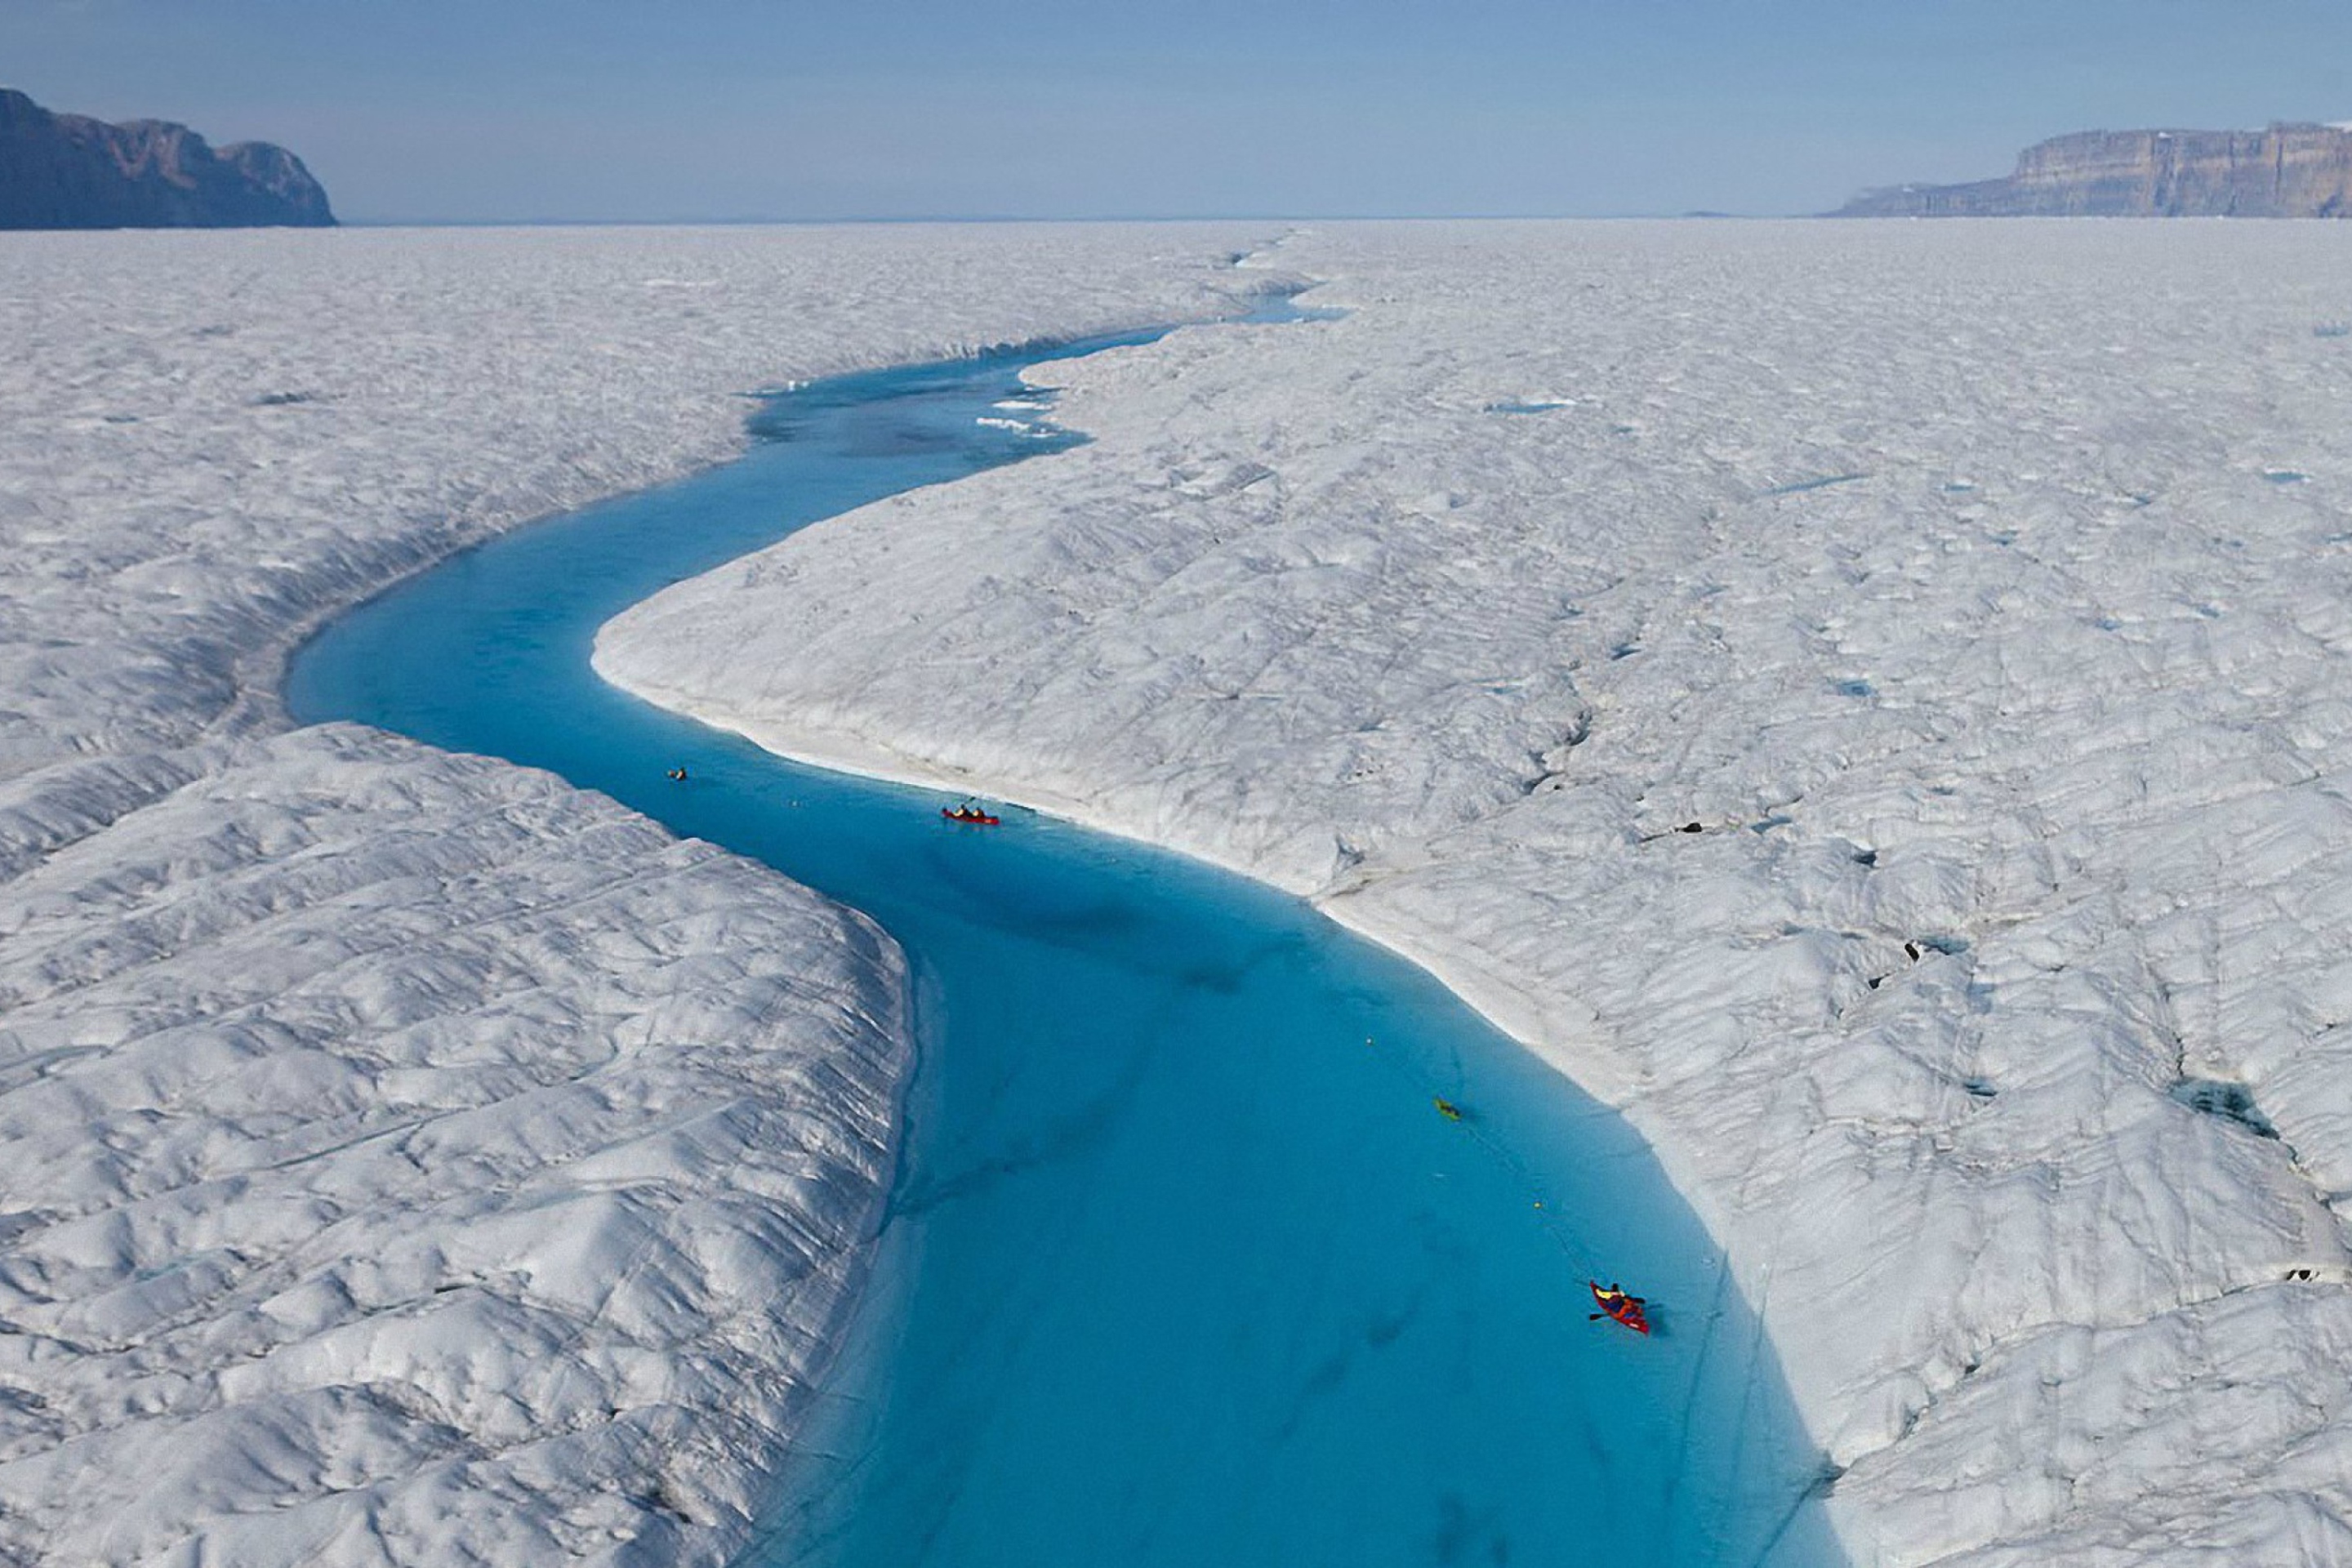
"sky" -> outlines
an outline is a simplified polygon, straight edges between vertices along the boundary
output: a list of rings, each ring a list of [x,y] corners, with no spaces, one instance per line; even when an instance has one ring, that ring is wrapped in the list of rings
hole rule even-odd
[[[1821,211],[1868,185],[1996,176],[2032,141],[2077,128],[2255,127],[2280,120],[2352,121],[2352,6],[2344,0],[0,0],[0,80],[57,110],[185,121],[215,142],[274,140],[306,160],[347,222],[519,222],[1007,217],[1780,214]]]

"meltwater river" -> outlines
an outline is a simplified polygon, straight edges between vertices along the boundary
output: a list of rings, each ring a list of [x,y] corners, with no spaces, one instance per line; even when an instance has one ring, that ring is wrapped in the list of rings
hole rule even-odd
[[[1064,447],[1018,374],[1038,361],[1150,341],[1142,334],[828,380],[766,401],[749,456],[694,479],[535,526],[457,557],[338,620],[297,656],[286,695],[301,721],[358,720],[445,747],[539,766],[777,869],[878,918],[913,959],[921,1037],[898,1168],[868,1290],[746,1563],[872,1568],[1384,1568],[1391,1564],[1827,1564],[1842,1561],[1811,1493],[1821,1472],[1756,1324],[1726,1280],[1720,1257],[1633,1133],[1408,964],[1284,896],[1198,863],[1013,810],[992,830],[943,822],[938,795],[792,764],[606,688],[588,666],[596,627],[659,588],[870,500]],[[1588,1321],[1592,1275],[1651,1297],[1655,1336]]]

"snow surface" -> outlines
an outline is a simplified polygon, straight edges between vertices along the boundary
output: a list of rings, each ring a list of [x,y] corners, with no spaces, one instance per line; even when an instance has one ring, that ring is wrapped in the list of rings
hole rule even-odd
[[[2315,226],[1979,224],[1325,226],[1279,250],[1346,319],[1283,328],[1212,328],[1034,373],[1092,445],[838,519],[653,599],[605,629],[597,665],[618,683],[795,754],[1027,802],[1251,870],[1412,955],[1641,1126],[1725,1245],[1837,1473],[1832,1516],[1862,1563],[1975,1564],[2352,1563],[2352,1309],[2342,1215],[2352,1178],[2352,231]]]
[[[285,734],[271,683],[306,626],[494,530],[706,465],[740,447],[747,391],[837,371],[1219,311],[1278,275],[1229,265],[1263,235],[1230,226],[975,228],[5,235],[0,244],[0,1563],[717,1563],[735,1546],[857,1279],[893,1149],[893,1110],[909,1056],[900,955],[871,924],[772,875],[535,773],[339,726]]]
[[[898,955],[868,922],[543,775],[339,728],[145,762],[173,787],[106,832],[56,849],[0,888],[4,1067],[0,1369],[0,1555],[61,1563],[604,1562],[696,1555],[679,1531],[742,1519],[796,1409],[803,1373],[844,1305],[887,1165],[906,1044]],[[109,774],[86,768],[38,797],[57,814],[101,799]]]

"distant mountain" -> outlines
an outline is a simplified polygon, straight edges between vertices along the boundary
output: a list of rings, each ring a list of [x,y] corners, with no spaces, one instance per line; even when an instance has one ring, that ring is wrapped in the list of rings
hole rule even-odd
[[[0,88],[0,229],[284,226],[323,226],[335,224],[325,192],[293,153],[267,142],[242,142],[216,150],[186,126],[152,120],[111,125],[85,116],[51,113],[20,92]]]
[[[2021,153],[2014,173],[2006,178],[1951,185],[1906,185],[1866,191],[1832,216],[2024,216],[2317,217],[2352,216],[2352,129],[2322,124],[2277,124],[2259,132],[2167,130],[2079,132],[2045,141]]]

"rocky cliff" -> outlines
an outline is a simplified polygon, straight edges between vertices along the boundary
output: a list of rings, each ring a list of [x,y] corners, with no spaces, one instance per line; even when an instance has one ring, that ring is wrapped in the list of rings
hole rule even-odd
[[[335,223],[324,191],[294,153],[267,142],[243,142],[215,150],[186,126],[151,120],[112,125],[85,116],[51,113],[18,91],[0,89],[0,229],[194,226],[328,226]]]
[[[2090,132],[2061,136],[2026,149],[2007,178],[1949,185],[1904,185],[1865,192],[1832,216],[2023,216],[2323,217],[2352,216],[2352,129],[2315,124],[2279,124],[2259,132],[2161,131]]]

